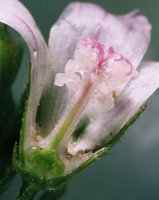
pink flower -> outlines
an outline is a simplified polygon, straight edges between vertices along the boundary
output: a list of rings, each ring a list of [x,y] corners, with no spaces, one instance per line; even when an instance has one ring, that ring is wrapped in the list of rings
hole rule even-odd
[[[32,62],[30,92],[25,117],[23,124],[24,128],[21,137],[21,148],[23,152],[25,166],[41,177],[48,179],[62,175],[69,174],[80,166],[108,149],[113,138],[117,136],[120,131],[139,111],[145,102],[154,92],[159,86],[159,62],[141,62],[149,44],[151,27],[147,19],[136,10],[125,15],[116,16],[104,10],[100,7],[96,5],[88,3],[70,3],[51,30],[48,45],[45,42],[31,15],[23,5],[17,0],[6,0],[0,2],[0,21],[7,24],[12,27],[23,36],[29,48]],[[56,163],[55,169],[61,165],[65,166],[59,171],[53,170],[45,172],[39,167],[34,154],[36,150],[43,151],[50,151],[62,164]]]

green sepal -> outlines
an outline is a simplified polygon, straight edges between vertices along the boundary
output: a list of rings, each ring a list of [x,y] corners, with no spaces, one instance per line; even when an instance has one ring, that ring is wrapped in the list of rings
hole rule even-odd
[[[24,152],[23,148],[24,142],[24,133],[23,135],[25,127],[26,113],[28,102],[28,100],[30,92],[30,84],[31,80],[30,82],[31,70],[31,63],[29,63],[29,70],[28,77],[28,81],[25,87],[24,92],[21,99],[21,104],[23,108],[23,114],[21,122],[20,137],[19,145],[16,145],[16,149],[18,150],[18,160],[20,160],[21,164],[24,165],[25,165],[24,156]],[[13,156],[13,162],[14,160],[14,154]],[[14,149],[15,151],[15,146]]]

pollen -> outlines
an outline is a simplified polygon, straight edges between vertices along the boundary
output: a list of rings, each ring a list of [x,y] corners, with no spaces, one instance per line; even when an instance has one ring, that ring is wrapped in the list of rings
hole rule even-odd
[[[118,97],[117,96],[116,91],[113,90],[112,92],[112,96],[114,100]]]

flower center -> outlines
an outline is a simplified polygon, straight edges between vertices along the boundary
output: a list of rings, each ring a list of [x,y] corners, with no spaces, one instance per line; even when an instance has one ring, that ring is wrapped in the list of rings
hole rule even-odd
[[[119,54],[115,52],[113,48],[111,47],[107,49],[101,44],[98,41],[90,39],[82,39],[77,46],[74,57],[74,59],[70,59],[67,63],[65,67],[65,73],[57,73],[55,80],[55,85],[62,86],[66,85],[69,91],[73,91],[77,95],[81,95],[85,90],[88,85],[93,85],[94,87],[89,103],[94,103],[99,106],[105,104],[108,109],[110,109],[113,107],[115,98],[117,97],[125,84],[134,73],[133,67],[130,62],[126,58]]]
[[[70,95],[72,99],[69,105],[67,106],[62,118],[59,121],[55,129],[51,132],[50,138],[55,136],[52,146],[54,149],[58,149],[59,144],[60,146],[59,151],[64,151],[69,139],[72,135],[78,122],[81,120],[82,116],[88,115],[91,118],[95,116],[96,120],[104,112],[113,108],[115,100],[128,81],[132,76],[134,74],[134,70],[130,62],[126,58],[119,54],[115,52],[113,48],[111,47],[107,49],[103,45],[98,42],[94,40],[88,39],[83,39],[78,44],[73,58],[67,62],[63,73],[58,73],[55,78],[55,85],[59,86],[61,87],[65,85],[72,96]]]

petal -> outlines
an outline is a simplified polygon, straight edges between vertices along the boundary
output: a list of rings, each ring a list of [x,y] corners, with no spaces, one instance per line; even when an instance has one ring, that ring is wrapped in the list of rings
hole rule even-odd
[[[49,44],[49,48],[51,56],[52,66],[55,74],[58,73],[64,73],[66,64],[68,60],[73,59],[75,50],[77,45],[81,39],[85,38],[89,38],[97,40],[102,44],[104,44],[106,48],[113,47],[117,53],[121,54],[125,57],[131,61],[135,68],[137,67],[143,56],[147,48],[149,42],[150,36],[150,31],[151,27],[149,23],[146,18],[135,11],[126,15],[122,16],[116,16],[109,13],[104,10],[100,7],[96,5],[88,3],[70,3],[65,10],[57,22],[52,28],[50,33]],[[71,95],[68,96],[67,90],[61,92],[61,88],[55,87],[53,92],[58,100],[54,104],[54,116],[60,116],[60,113],[65,111],[67,103],[71,101],[72,97]],[[55,123],[58,120],[54,120]]]
[[[17,0],[7,0],[5,1],[0,1],[0,8],[2,8],[0,11],[0,21],[10,26],[14,29],[19,33],[20,33],[25,40],[27,44],[30,51],[31,59],[32,63],[31,86],[32,86],[31,90],[34,90],[34,94],[37,98],[37,92],[39,84],[39,80],[41,81],[42,76],[40,75],[44,64],[46,63],[46,57],[47,49],[46,44],[34,20],[28,10]]]
[[[0,1],[0,9],[1,7],[0,14],[0,21],[10,26],[14,29],[19,33],[20,33],[25,40],[29,48],[32,59],[32,61],[33,61],[37,64],[42,61],[43,57],[43,51],[45,50],[46,46],[45,42],[33,19],[31,15],[25,7],[17,0],[8,0],[4,1]],[[37,56],[39,58],[36,58],[36,53],[38,53]]]
[[[158,89],[159,85],[159,75],[158,77],[159,69],[159,63],[157,62],[143,62],[142,64],[141,62],[140,68],[139,75],[129,83],[125,90],[121,95],[118,101],[119,103],[120,101],[120,108],[117,104],[118,110],[119,111],[121,111],[122,115],[125,116],[123,122],[120,119],[122,126],[126,124],[129,120],[140,108],[157,89]],[[122,110],[120,109],[123,108]],[[127,115],[126,113],[127,111]]]
[[[102,112],[97,119],[92,121],[88,126],[83,136],[77,143],[70,147],[71,151],[75,153],[80,150],[90,149],[94,148],[100,144],[107,144],[131,118],[135,115],[148,98],[152,95],[159,86],[159,63],[155,62],[147,62],[141,64],[139,74],[136,78],[133,79],[118,98],[115,104],[115,106],[111,111],[106,113],[102,115]]]
[[[50,50],[52,54],[54,67],[58,72],[62,72],[67,60],[72,58],[74,53],[75,48],[80,39],[85,38],[89,38],[97,40],[101,43],[105,45],[106,48],[113,47],[117,53],[119,53],[131,61],[134,66],[137,67],[141,60],[147,48],[150,38],[150,33],[151,27],[148,21],[144,16],[140,15],[138,11],[134,11],[126,15],[120,16],[116,16],[109,13],[104,10],[100,7],[96,5],[87,3],[71,3],[65,10],[57,22],[52,28],[50,33],[49,46]],[[55,59],[59,57],[61,59]]]
[[[100,110],[98,104],[96,109],[96,103],[92,104],[88,104],[87,99],[83,101],[85,94],[78,100],[73,108],[68,109],[68,113],[66,112],[48,138],[42,141],[41,147],[45,147],[47,145],[51,145],[57,152],[61,159],[64,163],[65,167],[65,174],[69,173],[73,170],[78,167],[84,162],[88,160],[97,153],[109,144],[112,140],[120,131],[127,122],[134,116],[138,113],[140,109],[145,102],[159,86],[159,63],[151,62],[141,64],[139,71],[139,75],[135,78],[131,80],[128,85],[125,89],[121,94],[115,101],[115,105],[112,109],[108,111],[104,105]],[[89,97],[89,93],[85,96]]]
[[[30,94],[28,102],[26,119],[25,126],[25,131],[28,138],[29,135],[33,130],[35,126],[34,122],[35,124],[36,113],[42,93],[46,85],[46,80],[50,80],[48,77],[50,73],[51,70],[49,65],[48,64],[48,48],[41,33],[38,28],[33,18],[29,12],[23,5],[20,1],[16,0],[7,0],[3,1],[0,1],[0,21],[10,26],[18,32],[25,40],[28,46],[30,52],[31,58],[32,67],[31,68],[31,73]]]

